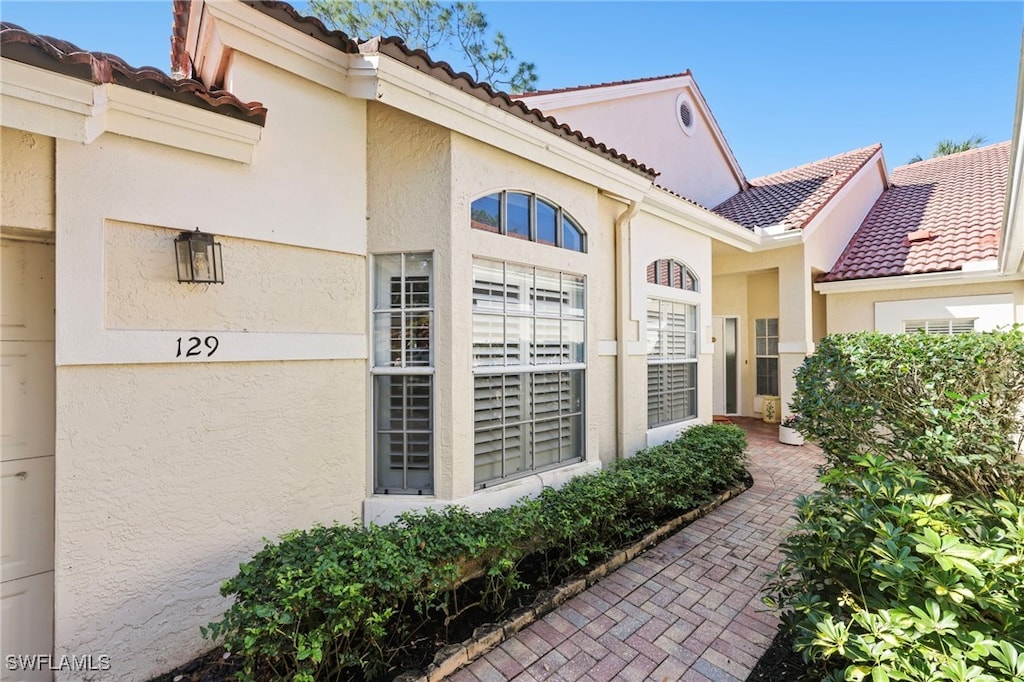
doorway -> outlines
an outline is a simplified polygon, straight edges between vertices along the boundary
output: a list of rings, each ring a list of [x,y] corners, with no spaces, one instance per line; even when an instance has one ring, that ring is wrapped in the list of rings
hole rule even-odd
[[[715,339],[713,361],[713,412],[718,415],[738,415],[739,377],[738,338],[739,317],[731,316],[713,316],[712,334]]]

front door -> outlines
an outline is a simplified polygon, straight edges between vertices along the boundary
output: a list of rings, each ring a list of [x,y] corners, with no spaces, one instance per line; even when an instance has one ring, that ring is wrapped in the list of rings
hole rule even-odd
[[[0,364],[2,368],[2,391],[0,395],[0,422],[3,428],[0,443],[0,473],[2,477],[0,559],[0,647],[5,659],[0,667],[0,676],[5,682],[53,679],[46,662],[35,671],[9,670],[9,655],[52,654],[54,571],[54,445],[55,421],[54,308],[54,245],[4,239],[0,241],[0,274],[3,286],[0,313]]]
[[[713,316],[714,353],[713,358],[713,412],[718,415],[729,415],[738,414],[738,317]]]

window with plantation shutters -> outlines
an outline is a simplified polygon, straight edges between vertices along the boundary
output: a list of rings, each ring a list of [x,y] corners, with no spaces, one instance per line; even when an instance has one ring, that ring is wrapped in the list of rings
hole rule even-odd
[[[652,298],[647,300],[648,388],[648,428],[697,418],[697,306],[692,304]]]
[[[432,258],[430,254],[391,254],[374,257],[373,354],[372,368],[374,423],[374,491],[386,494],[427,494],[433,492],[433,348],[433,317]]]
[[[478,487],[583,460],[585,345],[584,278],[572,274],[476,258],[473,270],[473,328],[475,482]]]
[[[758,395],[779,396],[778,348],[779,341],[778,318],[761,318],[755,320],[755,340],[756,390]]]
[[[940,334],[951,335],[969,333],[974,331],[975,318],[949,318],[947,319],[937,319],[904,321],[904,332],[908,333],[921,332],[933,334]]]

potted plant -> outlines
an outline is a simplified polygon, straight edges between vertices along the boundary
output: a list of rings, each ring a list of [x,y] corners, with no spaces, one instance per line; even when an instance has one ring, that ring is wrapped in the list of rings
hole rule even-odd
[[[800,446],[804,444],[804,438],[796,428],[798,421],[798,415],[789,415],[780,422],[779,431],[779,441],[784,444]]]

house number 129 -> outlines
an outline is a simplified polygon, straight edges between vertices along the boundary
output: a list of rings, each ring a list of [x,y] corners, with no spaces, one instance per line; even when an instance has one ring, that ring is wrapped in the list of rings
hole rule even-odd
[[[177,342],[177,352],[175,357],[192,357],[201,355],[205,352],[208,357],[213,355],[216,351],[219,345],[219,341],[216,336],[209,335],[204,338],[193,336],[186,339],[182,337],[178,337]]]

